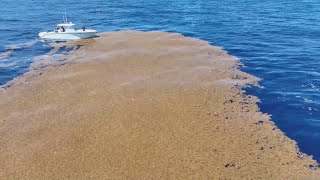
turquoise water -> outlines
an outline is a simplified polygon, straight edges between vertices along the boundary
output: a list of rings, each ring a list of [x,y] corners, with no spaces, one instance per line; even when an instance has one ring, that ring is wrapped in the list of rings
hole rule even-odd
[[[0,58],[0,84],[3,84],[17,76],[23,74],[35,56],[42,55],[48,52],[50,48],[38,39],[37,35],[39,31],[51,29],[62,20],[62,13],[67,10],[69,18],[79,25],[94,28],[101,32],[127,29],[142,30],[156,30],[178,32],[188,36],[204,39],[215,45],[222,46],[231,54],[239,57],[244,65],[243,70],[263,79],[260,84],[266,87],[262,89],[256,88],[246,89],[249,94],[257,95],[263,101],[259,105],[263,112],[271,114],[273,120],[281,130],[285,132],[289,137],[297,141],[302,151],[320,161],[320,24],[320,1],[314,0],[282,0],[274,1],[268,0],[263,2],[256,0],[226,0],[222,1],[206,0],[182,0],[178,1],[168,0],[125,0],[110,1],[96,0],[66,1],[54,0],[43,1],[28,0],[0,0],[0,53],[12,51],[11,56]]]

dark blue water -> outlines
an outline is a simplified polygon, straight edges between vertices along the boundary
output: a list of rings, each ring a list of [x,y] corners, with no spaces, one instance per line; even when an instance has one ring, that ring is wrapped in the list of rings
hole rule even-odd
[[[260,82],[265,88],[261,89],[257,88],[247,89],[248,93],[256,95],[263,101],[259,105],[262,111],[271,114],[274,122],[291,138],[297,141],[302,151],[320,161],[320,25],[320,0],[268,0],[263,2],[256,0],[226,0],[222,1],[206,0],[150,0],[146,1],[140,0],[84,0],[80,1],[56,0],[41,1],[37,0],[0,0],[0,52],[4,52],[9,49],[8,46],[20,44],[19,48],[14,50],[10,57],[0,59],[0,85],[25,72],[33,57],[46,53],[51,49],[39,41],[30,46],[24,44],[36,40],[38,32],[43,30],[52,29],[57,23],[61,21],[63,12],[67,10],[69,18],[80,26],[84,25],[95,28],[101,31],[112,31],[125,29],[144,30],[157,30],[178,32],[188,36],[200,38],[208,41],[215,45],[222,46],[231,54],[239,57],[245,65],[243,70],[264,79]]]

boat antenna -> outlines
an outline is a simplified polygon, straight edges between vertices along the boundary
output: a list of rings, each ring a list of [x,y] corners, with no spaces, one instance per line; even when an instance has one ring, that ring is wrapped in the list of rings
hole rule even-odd
[[[63,16],[64,23],[67,24],[67,16],[66,11]]]

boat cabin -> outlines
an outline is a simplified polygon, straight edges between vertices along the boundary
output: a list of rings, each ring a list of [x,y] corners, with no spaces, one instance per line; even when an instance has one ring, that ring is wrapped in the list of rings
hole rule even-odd
[[[55,30],[55,32],[65,32],[67,30],[74,30],[72,27],[76,24],[74,24],[71,22],[68,23],[64,23],[58,24]]]

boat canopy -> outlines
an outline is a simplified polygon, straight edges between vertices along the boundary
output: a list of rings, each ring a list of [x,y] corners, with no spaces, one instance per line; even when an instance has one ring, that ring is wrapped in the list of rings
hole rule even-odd
[[[59,26],[70,27],[76,25],[74,24],[70,22],[71,23],[63,23],[56,25]]]

